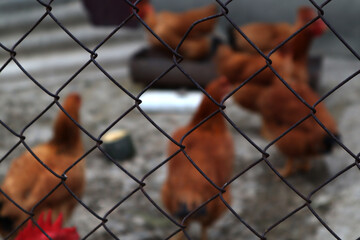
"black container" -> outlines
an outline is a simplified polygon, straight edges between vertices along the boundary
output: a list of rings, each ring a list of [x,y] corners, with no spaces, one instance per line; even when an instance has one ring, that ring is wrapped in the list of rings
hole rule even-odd
[[[127,159],[129,159],[135,156],[135,150],[131,136],[126,131],[122,130],[116,130],[118,131],[113,131],[108,133],[102,138],[103,142],[102,146],[106,153],[110,155],[114,160],[123,161]]]
[[[163,51],[151,48],[144,48],[137,52],[130,60],[129,67],[132,80],[135,82],[146,86],[152,81],[158,77],[166,70],[174,64],[171,53],[167,54]],[[180,64],[181,68],[193,78],[203,88],[217,76],[216,67],[215,62],[210,58],[208,58],[200,61],[184,59]],[[169,72],[154,84],[152,88],[165,89],[177,89],[181,88],[196,89],[196,86],[176,67]],[[322,66],[322,57],[318,56],[309,57],[308,63],[309,77],[309,84],[314,90],[318,89],[319,80]]]
[[[136,53],[130,60],[130,72],[132,80],[136,83],[147,85],[152,81],[158,77],[165,71],[174,64],[172,55],[160,50],[152,48],[145,48]],[[192,60],[184,59],[180,64],[181,68],[195,80],[200,86],[204,87],[217,76],[215,63],[210,58],[202,60]],[[194,89],[197,87],[176,67],[154,84],[152,88],[167,89],[176,89],[181,88]]]

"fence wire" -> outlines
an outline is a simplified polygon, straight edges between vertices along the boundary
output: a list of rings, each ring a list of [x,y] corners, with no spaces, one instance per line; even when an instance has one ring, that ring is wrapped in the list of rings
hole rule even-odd
[[[18,133],[0,119],[0,124],[19,140],[1,159],[0,163],[4,161],[15,149],[22,145],[50,172],[58,179],[58,184],[30,210],[22,208],[21,203],[16,202],[0,188],[0,192],[20,210],[28,216],[23,223],[15,228],[5,239],[11,239],[23,225],[30,220],[45,234],[48,239],[52,239],[37,223],[34,218],[34,212],[37,206],[46,199],[61,186],[64,186],[77,202],[83,206],[91,214],[99,220],[99,224],[91,231],[80,239],[87,239],[98,229],[102,227],[115,239],[121,239],[121,236],[116,236],[107,225],[108,216],[132,196],[138,192],[142,193],[158,210],[176,226],[177,230],[165,238],[169,239],[180,232],[184,233],[187,239],[191,239],[184,224],[185,220],[195,214],[199,209],[215,199],[220,199],[232,214],[259,239],[265,240],[271,231],[286,220],[300,211],[307,208],[329,233],[336,239],[341,239],[338,235],[317,212],[312,205],[313,198],[316,194],[349,170],[355,168],[360,168],[359,154],[353,152],[339,140],[335,138],[322,122],[316,117],[316,106],[360,73],[360,70],[354,73],[325,94],[314,104],[309,104],[283,79],[279,75],[272,66],[271,56],[274,53],[291,39],[317,20],[321,19],[331,31],[360,62],[360,57],[332,26],[327,20],[325,14],[325,6],[333,2],[329,0],[319,4],[312,0],[308,1],[317,12],[317,16],[279,45],[268,54],[263,52],[246,36],[229,15],[232,9],[229,5],[232,1],[226,1],[216,0],[219,10],[217,14],[194,22],[182,38],[177,47],[173,49],[152,30],[139,15],[139,10],[137,6],[142,0],[134,1],[124,0],[132,9],[132,13],[94,48],[90,49],[73,35],[57,18],[52,11],[53,0],[47,3],[40,0],[35,1],[44,7],[44,13],[38,20],[13,46],[9,48],[0,43],[0,47],[9,55],[8,59],[0,68],[0,73],[12,62],[38,87],[45,93],[53,98],[52,102],[37,116]],[[217,186],[206,175],[203,171],[199,171],[205,178],[217,188],[217,194],[188,214],[185,218],[180,221],[172,216],[148,194],[146,187],[146,180],[160,168],[164,167],[173,157],[182,152],[186,155],[187,149],[179,142],[174,139],[158,125],[149,116],[141,107],[141,96],[173,68],[177,68],[205,95],[211,99],[210,95],[184,70],[180,64],[184,58],[178,51],[181,46],[195,26],[201,23],[216,18],[223,18],[249,42],[264,59],[265,66],[244,82],[248,82],[266,68],[271,69],[287,87],[309,110],[309,114],[288,129],[280,136],[264,147],[258,145],[243,131],[236,125],[224,111],[226,101],[241,88],[246,84],[243,84],[227,95],[222,102],[216,103],[220,109],[202,121],[206,122],[216,113],[221,113],[234,129],[240,134],[253,146],[258,150],[262,157],[249,165],[243,171],[238,173],[223,186]],[[60,102],[60,93],[90,64],[96,66],[111,82],[125,93],[133,101],[133,105],[113,122],[102,132],[97,136],[93,135],[77,122],[72,119],[75,124],[93,141],[93,146],[71,166],[60,175],[54,172],[36,156],[26,142],[25,131],[50,109],[57,106],[70,117],[69,113],[66,112]],[[325,181],[306,195],[299,190],[280,174],[269,160],[270,155],[268,150],[303,121],[311,117],[328,133],[330,137],[354,159],[353,163],[349,165]],[[125,26],[128,21],[135,18],[173,54],[173,65],[152,81],[136,96],[124,87],[105,70],[97,60],[98,56],[98,50],[116,33]],[[54,92],[49,91],[30,74],[17,58],[17,49],[38,26],[45,19],[51,19],[75,42],[89,55],[89,59],[61,86]],[[301,204],[268,227],[265,231],[260,232],[233,209],[223,196],[229,186],[240,177],[261,163],[265,163],[271,170],[284,183],[302,200]],[[102,146],[102,137],[116,124],[130,113],[136,109],[157,129],[168,139],[178,146],[178,151],[164,160],[140,178],[133,175],[107,153]],[[137,187],[119,201],[107,212],[103,216],[99,215],[93,210],[74,193],[67,184],[67,178],[66,173],[70,170],[96,149],[100,150],[107,158],[127,175],[137,183]],[[191,131],[196,131],[197,126]],[[192,164],[197,165],[189,159]]]

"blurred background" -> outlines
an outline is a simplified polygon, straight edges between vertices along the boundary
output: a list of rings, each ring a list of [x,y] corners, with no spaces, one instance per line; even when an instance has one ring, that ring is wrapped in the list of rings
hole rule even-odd
[[[83,98],[82,124],[91,134],[98,135],[119,116],[134,105],[134,101],[118,88],[92,63],[77,75],[78,70],[89,60],[89,54],[71,38],[48,15],[16,48],[16,58],[35,79],[53,93],[70,78],[75,78],[59,95],[64,95],[72,91],[79,91]],[[302,200],[277,179],[264,164],[256,167],[232,183],[233,207],[239,215],[261,232],[302,204]],[[360,235],[357,224],[360,220],[358,173],[357,169],[352,169],[316,194],[312,205],[321,215],[333,230],[343,239],[357,239]],[[42,111],[52,100],[23,73],[15,63],[11,61],[0,73],[0,119],[18,132]],[[176,229],[144,196],[138,192],[109,216],[108,227],[120,238],[125,240],[150,239],[164,239]],[[87,158],[87,185],[83,202],[99,214],[103,215],[138,185],[98,151],[94,151]],[[97,61],[115,80],[136,96],[146,85],[133,82],[130,75],[129,62],[132,56],[147,45],[144,27],[140,26],[136,28],[122,28],[97,50]],[[121,163],[130,172],[139,178],[166,159],[166,148],[169,141],[136,109],[115,125],[113,129],[125,129],[130,133],[136,148],[136,155],[129,161]],[[341,42],[332,32],[328,31],[312,45],[311,56],[321,56],[322,64],[319,70],[318,91],[323,95],[360,69],[360,62]],[[360,110],[360,80],[357,76],[326,99],[325,103],[338,122],[343,143],[355,153],[359,152],[360,121],[358,117]],[[93,25],[82,1],[72,0],[55,0],[52,4],[52,13],[63,26],[88,48],[92,50],[108,36],[116,26]],[[282,21],[294,23],[298,6],[310,5],[308,0],[236,0],[229,4],[230,18],[239,25],[258,21],[277,22]],[[11,49],[45,12],[45,8],[35,0],[1,0],[0,5],[0,43]],[[166,104],[173,95],[179,96],[177,88],[164,97],[143,108],[155,122],[169,134],[189,120],[202,94],[197,91],[181,91],[179,101],[185,103],[175,107]],[[324,8],[325,18],[356,52],[360,53],[360,17],[358,13],[360,2],[355,0],[332,0]],[[306,208],[285,221],[268,234],[268,239],[321,240],[334,238]],[[315,162],[316,167],[306,174],[294,176],[288,180],[302,191],[308,193],[354,160],[339,147],[330,154]],[[228,212],[210,231],[209,239],[259,239]],[[269,143],[259,135],[260,117],[234,105],[230,99],[227,105],[227,114],[260,146],[264,147]],[[26,131],[27,143],[31,146],[50,139],[52,123],[58,109],[52,108]],[[235,172],[239,172],[261,157],[260,153],[232,128],[236,146]],[[79,206],[68,224],[76,226],[83,237],[99,224],[99,220],[94,217],[84,208]],[[208,0],[186,1],[152,0],[155,10],[180,11],[212,3]],[[159,192],[166,175],[166,166],[160,168],[147,179],[146,191],[161,206]],[[0,131],[0,156],[4,155],[18,140],[1,126]],[[0,175],[4,176],[12,159],[25,149],[18,149],[0,164]],[[103,228],[99,228],[88,239],[113,239]],[[283,156],[273,147],[269,149],[276,166],[282,166]],[[229,23],[221,18],[215,32],[224,37]],[[0,67],[9,59],[9,53],[0,48]],[[95,144],[90,138],[83,136],[87,150]],[[195,225],[193,232],[199,232]],[[159,93],[155,92],[151,99]]]

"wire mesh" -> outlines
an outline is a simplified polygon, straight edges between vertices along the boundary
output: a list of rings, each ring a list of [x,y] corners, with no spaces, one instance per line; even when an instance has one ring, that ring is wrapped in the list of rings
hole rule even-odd
[[[164,238],[169,239],[182,231],[187,239],[191,239],[187,231],[186,220],[212,201],[220,199],[232,215],[248,229],[258,239],[266,239],[270,232],[286,220],[304,209],[308,209],[313,215],[335,239],[341,239],[338,235],[317,212],[312,204],[313,197],[340,176],[354,168],[359,167],[359,154],[353,152],[330,132],[328,128],[318,118],[316,114],[317,106],[332,94],[359,74],[360,70],[351,75],[325,94],[314,104],[307,103],[276,71],[272,65],[272,55],[293,38],[320,18],[331,31],[356,58],[360,61],[360,56],[332,26],[327,20],[325,6],[331,3],[331,0],[319,4],[312,0],[308,1],[317,11],[318,15],[267,54],[263,52],[246,36],[229,15],[231,11],[231,0],[227,1],[216,0],[219,9],[217,14],[199,20],[193,23],[183,36],[176,48],[172,48],[153,31],[139,15],[139,10],[137,6],[142,0],[133,2],[124,0],[132,10],[131,14],[95,47],[90,49],[73,35],[58,19],[53,13],[53,0],[48,3],[40,0],[35,1],[44,7],[44,12],[28,31],[24,32],[23,36],[12,46],[8,48],[0,43],[0,48],[10,56],[0,68],[0,74],[12,61],[25,74],[31,82],[53,99],[43,111],[19,131],[14,130],[0,119],[0,124],[19,141],[0,159],[2,163],[16,149],[22,144],[43,167],[58,179],[58,184],[31,209],[24,209],[21,204],[14,201],[7,193],[0,189],[2,195],[27,216],[21,225],[17,226],[5,239],[11,239],[26,222],[31,221],[45,234],[48,239],[52,239],[47,232],[38,225],[33,216],[37,206],[51,196],[62,185],[72,196],[72,197],[99,221],[98,225],[80,239],[88,239],[98,228],[104,228],[113,239],[121,239],[121,236],[116,236],[107,225],[109,215],[136,193],[141,193],[162,214],[176,227],[176,231]],[[203,177],[217,189],[217,193],[182,219],[176,219],[160,204],[153,200],[146,188],[146,181],[153,173],[162,168],[178,154],[187,154],[187,150],[182,141],[189,134],[217,114],[223,115],[229,124],[256,149],[262,157],[255,161],[238,173],[223,186],[217,186],[196,164],[189,156],[188,161],[200,172]],[[26,141],[26,130],[51,108],[58,108],[71,118],[60,102],[60,95],[67,86],[85,69],[91,64],[95,66],[117,87],[133,101],[133,105],[120,115],[97,136],[93,135],[84,127],[73,119],[71,119],[93,142],[93,146],[87,151],[61,174],[56,173],[40,159],[36,155]],[[182,67],[180,63],[185,59],[178,51],[196,25],[215,18],[224,19],[248,41],[264,59],[265,65],[226,96],[222,102],[216,102]],[[270,69],[278,78],[308,109],[308,115],[303,118],[264,147],[258,145],[241,129],[232,120],[225,111],[228,99],[265,69]],[[313,118],[317,123],[339,146],[345,150],[354,161],[343,169],[306,194],[302,192],[279,173],[269,158],[271,154],[267,151],[290,132],[308,118]],[[105,70],[97,60],[99,49],[131,20],[135,18],[160,42],[173,54],[173,65],[152,81],[135,96]],[[180,142],[176,141],[172,136],[153,121],[151,117],[141,108],[141,96],[150,89],[165,75],[174,68],[179,69],[201,92],[218,106],[218,110],[207,117],[193,129],[186,133]],[[38,26],[45,19],[50,19],[60,27],[64,32],[89,55],[88,60],[63,84],[54,93],[47,89],[30,74],[17,58],[17,49]],[[231,184],[256,166],[265,163],[276,176],[302,200],[300,204],[277,221],[272,223],[266,230],[260,231],[239,214],[225,199],[223,195]],[[103,147],[102,137],[120,121],[129,114],[136,109],[162,134],[178,147],[177,151],[139,178],[133,175],[106,152]],[[94,211],[82,200],[75,194],[67,184],[67,173],[96,149],[100,150],[103,155],[138,185],[126,196],[121,199],[104,214],[100,215]]]

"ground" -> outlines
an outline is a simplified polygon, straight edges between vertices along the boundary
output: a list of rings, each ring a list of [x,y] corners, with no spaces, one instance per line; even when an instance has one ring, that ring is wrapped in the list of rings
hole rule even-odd
[[[248,171],[231,184],[233,201],[231,206],[243,220],[261,234],[271,227],[271,231],[266,236],[270,239],[319,239],[334,239],[307,207],[306,207],[273,228],[272,225],[300,206],[306,203],[292,191],[274,175],[266,164],[261,163]],[[342,239],[354,239],[360,235],[360,231],[355,224],[359,218],[359,188],[357,182],[359,178],[358,168],[353,168],[322,189],[313,196],[311,206]],[[133,105],[135,102],[103,76],[97,81],[89,81],[79,75],[64,91],[63,95],[74,90],[79,91],[83,97],[82,124],[92,135],[97,136],[120,115]],[[149,239],[164,239],[176,229],[150,202],[141,191],[137,191],[109,215],[106,225],[118,238],[128,240]],[[125,174],[96,149],[86,159],[86,174],[87,182],[85,195],[82,199],[85,204],[100,216],[104,216],[119,202],[137,187],[137,183]],[[136,108],[113,127],[128,130],[134,142],[137,153],[135,157],[119,164],[139,179],[166,159],[166,148],[168,141]],[[0,119],[19,131],[47,106],[53,99],[34,86],[26,88],[11,88],[13,83],[7,83],[1,88]],[[358,93],[360,89],[359,79],[355,78],[325,101],[338,122],[343,142],[351,151],[358,152],[360,123],[357,117],[359,102]],[[299,174],[289,178],[289,182],[306,195],[354,161],[339,145],[331,154],[317,158],[312,169],[308,174]],[[322,94],[328,91],[358,69],[358,61],[325,58],[319,90]],[[209,231],[209,240],[222,239],[259,239],[228,211]],[[226,103],[227,107],[226,112],[235,123],[258,144],[263,147],[268,143],[259,134],[260,120],[258,116],[240,109],[230,101]],[[236,156],[234,176],[260,158],[261,154],[230,126],[236,145]],[[30,147],[51,137],[51,125],[57,109],[53,108],[25,131],[26,141]],[[184,125],[192,115],[191,111],[181,112],[148,112],[151,119],[170,135],[179,126]],[[83,207],[79,205],[68,225],[75,225],[83,238],[101,222]],[[146,179],[144,190],[162,208],[159,191],[166,175],[166,165],[157,170]],[[0,135],[3,140],[0,144],[0,152],[2,157],[16,141],[4,128],[0,128]],[[269,149],[271,155],[270,160],[277,168],[283,164],[284,157],[273,147]],[[113,239],[102,226],[86,239]],[[18,149],[1,163],[0,173],[3,177],[11,160],[18,155],[23,149]],[[129,78],[124,78],[120,82],[133,93],[137,94],[141,88],[132,84]],[[87,149],[91,148],[95,143],[83,133],[83,138]],[[196,239],[199,230],[196,225],[189,233]],[[47,83],[52,91],[59,83]]]
[[[265,163],[261,163],[252,168],[231,184],[232,194],[232,207],[239,216],[259,233],[270,231],[266,234],[267,239],[282,240],[314,240],[335,239],[306,206],[276,226],[274,224],[305,203],[305,202],[276,177]],[[99,152],[95,150],[86,159],[86,191],[81,200],[100,217],[109,214],[106,226],[121,240],[151,240],[164,239],[177,229],[151,203],[139,190],[114,209],[112,209],[139,185]],[[80,47],[48,16],[16,48],[16,58],[30,74],[53,93],[89,59],[89,54]],[[114,121],[135,103],[132,99],[112,83],[91,63],[60,94],[62,98],[70,91],[78,91],[82,96],[81,123],[84,128],[97,137]],[[359,169],[354,167],[312,195],[311,207],[341,239],[357,239],[360,235],[358,224],[360,220]],[[10,63],[0,74],[0,119],[17,132],[21,132],[53,100],[25,76],[14,63]],[[140,179],[165,159],[168,140],[136,108],[113,127],[113,129],[125,129],[130,133],[136,148],[136,157],[118,163],[136,177]],[[356,76],[325,99],[325,103],[338,122],[343,145],[355,154],[359,152],[360,121],[358,117],[360,110],[360,78]],[[318,91],[322,96],[358,70],[359,62],[329,30],[322,39],[314,44],[311,54],[318,54],[324,57]],[[136,96],[144,86],[133,85],[128,73],[127,62],[130,55],[144,44],[144,32],[123,31],[116,34],[96,52],[100,55],[96,60],[122,85]],[[0,10],[0,30],[7,34],[0,34],[0,42],[10,48],[27,32],[46,11],[38,2],[2,0]],[[92,50],[112,31],[114,27],[95,27],[90,25],[80,1],[54,1],[52,14],[78,39]],[[312,170],[306,174],[297,174],[287,180],[306,196],[355,160],[339,145],[328,155],[319,157],[314,161]],[[270,10],[271,1],[261,1],[253,4],[241,3],[236,7],[233,1],[230,14],[241,23],[250,21],[294,19],[295,6],[303,3],[286,1],[276,5],[281,11]],[[327,5],[325,17],[334,28],[358,51],[356,2],[350,3],[334,1]],[[259,239],[229,211],[209,230],[209,240]],[[102,226],[87,237],[101,221],[79,204],[67,226],[76,226],[82,238],[101,240],[115,239]],[[226,113],[255,143],[263,147],[269,143],[258,134],[261,124],[258,116],[245,111],[234,105],[230,99],[226,104]],[[25,129],[26,142],[30,147],[45,141],[51,137],[53,120],[58,110],[55,106]],[[229,125],[236,145],[236,158],[233,176],[237,175],[260,158],[261,154]],[[148,112],[152,120],[169,134],[188,121],[193,112],[188,110]],[[18,140],[0,125],[0,180],[5,175],[12,160],[26,149],[20,147],[7,157],[3,157]],[[163,208],[159,192],[167,171],[165,164],[146,179],[144,189],[154,202]],[[160,8],[172,7],[177,10],[194,2],[189,0],[170,3],[161,0],[154,0],[154,4]],[[285,158],[272,146],[269,160],[277,167],[281,167]],[[0,48],[0,68],[10,55]],[[199,226],[193,226],[190,231],[191,238],[198,240]],[[87,136],[82,135],[87,150],[96,144]],[[202,4],[209,1],[202,0],[196,3]],[[289,11],[290,4],[294,11]],[[270,11],[261,10],[268,7]]]

